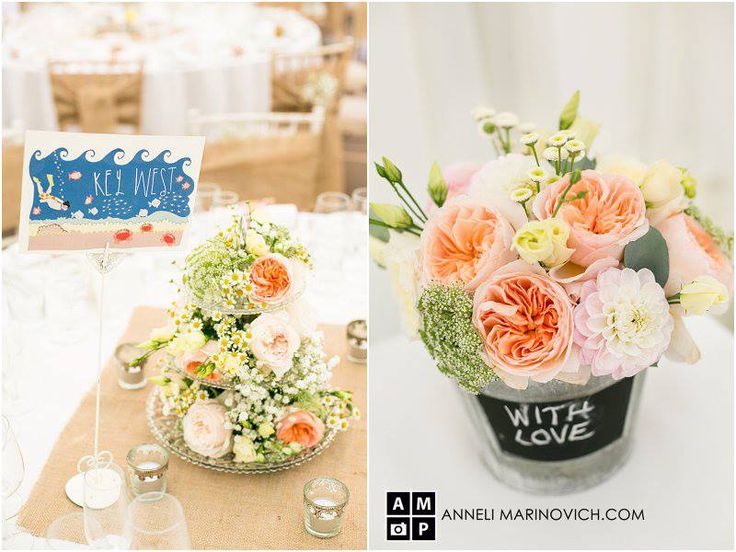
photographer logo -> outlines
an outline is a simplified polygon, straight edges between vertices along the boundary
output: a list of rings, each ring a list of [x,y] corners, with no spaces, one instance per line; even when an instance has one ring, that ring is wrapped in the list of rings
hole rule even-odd
[[[436,521],[435,492],[387,492],[387,540],[411,540],[415,541],[430,540],[436,540]]]

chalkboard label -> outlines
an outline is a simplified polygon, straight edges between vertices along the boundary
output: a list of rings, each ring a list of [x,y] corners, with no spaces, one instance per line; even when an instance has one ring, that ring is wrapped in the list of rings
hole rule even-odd
[[[577,458],[599,450],[622,436],[634,378],[625,378],[595,394],[566,401],[522,403],[497,399],[483,395],[477,397],[490,423],[502,449],[508,453],[528,459],[543,461],[557,461]]]

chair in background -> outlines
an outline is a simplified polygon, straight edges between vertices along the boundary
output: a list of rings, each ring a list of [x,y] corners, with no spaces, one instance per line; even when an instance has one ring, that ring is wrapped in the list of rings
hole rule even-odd
[[[2,148],[2,236],[6,237],[17,233],[19,218],[24,147],[24,134],[22,128],[14,125],[14,128],[3,129]]]
[[[345,191],[344,152],[340,126],[338,118],[339,103],[344,91],[346,69],[352,55],[355,43],[350,38],[341,42],[321,47],[310,51],[295,53],[276,53],[272,61],[272,110],[277,111],[304,112],[312,110],[316,105],[325,109],[325,121],[318,178],[320,191]]]
[[[84,132],[113,133],[138,133],[140,129],[143,70],[142,61],[119,62],[113,61],[49,61],[48,68],[59,128],[63,130],[80,130]]]
[[[224,189],[236,192],[241,199],[259,200],[265,198],[270,198],[279,203],[295,203],[300,210],[311,209],[318,194],[317,177],[320,155],[322,133],[325,120],[323,108],[318,107],[311,113],[236,113],[213,115],[202,115],[195,110],[189,112],[189,124],[191,132],[196,135],[203,135],[207,138],[199,181],[216,183]]]

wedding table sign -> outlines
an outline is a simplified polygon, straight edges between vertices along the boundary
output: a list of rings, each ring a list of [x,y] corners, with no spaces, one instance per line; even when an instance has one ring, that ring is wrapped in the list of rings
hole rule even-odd
[[[182,136],[140,136],[34,131],[26,131],[25,138],[19,235],[19,245],[22,252],[55,252],[116,250],[171,250],[182,245],[193,210],[204,145],[204,137]]]

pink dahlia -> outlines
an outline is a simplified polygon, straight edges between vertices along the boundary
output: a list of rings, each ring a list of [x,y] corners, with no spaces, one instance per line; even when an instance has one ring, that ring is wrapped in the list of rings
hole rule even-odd
[[[656,362],[669,346],[673,328],[673,321],[669,311],[669,306],[662,287],[657,284],[651,271],[647,269],[640,270],[609,268],[598,275],[596,279],[587,281],[582,285],[579,302],[574,311],[574,342],[580,347],[579,362],[591,365],[591,373],[596,376],[611,374],[614,379],[632,376]]]

